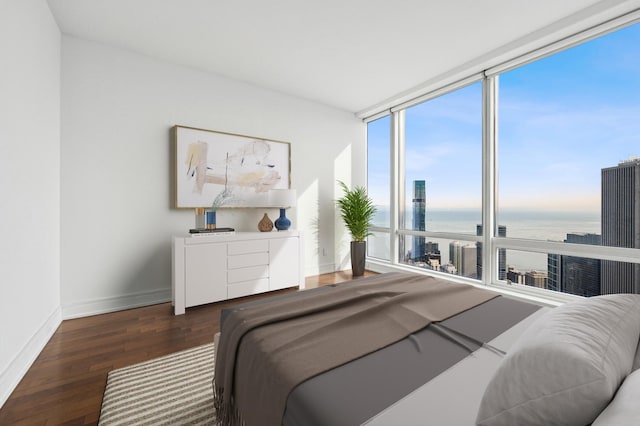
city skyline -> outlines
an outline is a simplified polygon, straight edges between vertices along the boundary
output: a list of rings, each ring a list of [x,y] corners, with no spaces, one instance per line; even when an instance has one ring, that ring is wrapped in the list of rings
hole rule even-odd
[[[589,297],[604,294],[627,293],[640,293],[640,264],[628,263],[548,253],[546,270],[539,268],[525,268],[521,271],[509,264],[506,249],[498,249],[498,279],[513,283]],[[565,235],[564,243],[599,245],[617,247],[640,248],[640,237],[637,232],[640,227],[640,165],[640,158],[621,162],[616,166],[601,169],[601,191],[602,195],[601,212],[601,229],[599,233],[583,232],[579,233],[569,232]],[[430,247],[437,243],[430,241],[425,242],[425,237],[413,237],[413,251],[405,254],[405,262],[424,268],[477,279],[482,278],[482,243],[461,242],[457,240],[449,242],[449,257],[443,261],[438,250],[438,263],[430,263],[431,257],[424,251],[425,244]],[[414,230],[423,230],[430,211],[424,207],[425,180],[414,181],[413,222]],[[507,226],[498,225],[498,236],[507,237]],[[482,224],[477,224],[476,235],[482,235]],[[422,243],[416,243],[421,238]]]
[[[442,248],[438,268],[451,271],[461,269],[461,256],[453,238],[459,239],[459,247],[470,246],[463,235],[476,235],[476,225],[482,224],[483,160],[483,101],[495,102],[496,124],[494,144],[496,158],[490,169],[495,173],[496,223],[509,229],[509,238],[589,244],[599,235],[602,245],[640,248],[640,240],[630,245],[612,241],[606,230],[616,228],[619,235],[627,231],[629,213],[620,214],[606,198],[630,185],[620,178],[607,185],[607,170],[617,170],[640,156],[640,40],[640,22],[514,68],[493,76],[496,98],[483,99],[483,82],[479,81],[405,109],[402,129],[398,129],[400,164],[395,165],[402,173],[397,190],[405,201],[400,209],[405,229],[417,228],[412,212],[425,211],[424,227],[428,231],[452,234],[452,239],[425,239],[425,244],[439,244]],[[640,292],[640,264],[621,267],[622,262],[603,261],[597,265],[580,258],[565,256],[550,257],[545,254],[508,249],[505,268],[499,253],[500,273],[515,282],[588,295],[603,292],[630,291],[626,288],[607,289],[608,282],[627,282],[633,292]],[[385,213],[390,203],[391,161],[391,117],[387,116],[368,123],[368,190],[379,210],[374,225],[397,230]],[[405,236],[400,240],[401,258],[412,250],[413,261],[423,258],[421,237]],[[416,181],[426,181],[428,197],[419,209],[411,196]],[[638,235],[640,212],[634,212],[631,234]],[[481,245],[477,245],[476,256],[481,259]],[[482,265],[478,261],[477,276],[482,274]],[[625,204],[618,197],[616,206]]]

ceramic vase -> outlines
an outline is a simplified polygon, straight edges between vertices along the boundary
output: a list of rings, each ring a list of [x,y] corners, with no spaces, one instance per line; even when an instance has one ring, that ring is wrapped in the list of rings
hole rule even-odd
[[[264,232],[268,232],[272,231],[274,225],[273,223],[268,216],[266,212],[260,222],[259,220],[258,227],[259,231]]]

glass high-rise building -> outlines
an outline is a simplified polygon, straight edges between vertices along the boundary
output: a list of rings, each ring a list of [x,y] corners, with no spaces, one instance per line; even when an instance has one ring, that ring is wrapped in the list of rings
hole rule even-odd
[[[426,185],[425,180],[413,180],[413,225],[412,230],[425,231],[426,229],[426,211]],[[426,252],[425,247],[425,237],[421,237],[413,236],[413,241],[412,258],[417,261],[425,261],[425,256]]]
[[[601,221],[602,245],[617,247],[640,248],[640,158],[634,158],[621,162],[617,166],[602,169],[601,174]],[[635,293],[640,294],[640,264],[603,260],[601,270],[601,294],[624,293]]]
[[[601,268],[601,261],[598,259],[552,254],[548,254],[548,289],[573,294],[584,296],[595,296],[600,294]],[[580,244],[601,245],[601,235],[589,233],[569,233],[563,242]]]
[[[548,290],[558,291],[562,291],[562,256],[557,254],[548,254],[547,257],[548,286]]]

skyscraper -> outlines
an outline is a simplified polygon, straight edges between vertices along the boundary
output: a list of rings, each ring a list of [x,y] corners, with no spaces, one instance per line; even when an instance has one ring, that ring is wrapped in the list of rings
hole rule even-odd
[[[594,296],[600,294],[601,269],[601,261],[598,259],[552,254],[548,254],[548,289],[584,296]],[[601,236],[597,234],[587,233],[582,234],[570,233],[563,242],[570,243],[601,245]]]
[[[500,248],[498,251],[498,277],[501,281],[507,279],[506,260],[506,249]],[[482,245],[481,241],[476,243],[477,249],[477,259],[476,264],[477,272],[477,276],[480,280],[482,277]],[[506,237],[507,230],[505,225],[498,225],[498,237]],[[480,223],[477,226],[477,236],[483,235],[483,227]]]
[[[640,157],[621,162],[615,167],[606,168],[601,170],[601,215],[602,245],[606,246],[636,248],[640,248]],[[601,270],[601,294],[622,293],[640,293],[640,264],[603,260]]]
[[[417,180],[413,181],[413,191],[414,194],[413,199],[413,230],[424,231],[426,230],[425,218],[426,202],[426,186],[424,180]],[[424,257],[426,253],[425,248],[425,237],[419,237],[413,236],[413,243],[412,258],[417,261],[425,261]]]
[[[548,286],[548,289],[554,291],[562,291],[562,255],[554,254],[548,254],[547,257]]]
[[[477,246],[471,243],[469,244],[462,244],[458,241],[452,241],[449,245],[449,257],[450,263],[454,266],[457,271],[457,274],[465,277],[476,278],[476,272]]]

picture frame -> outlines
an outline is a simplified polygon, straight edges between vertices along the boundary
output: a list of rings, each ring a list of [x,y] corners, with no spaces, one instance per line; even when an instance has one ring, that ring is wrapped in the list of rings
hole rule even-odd
[[[272,189],[290,189],[290,143],[262,138],[176,125],[172,129],[173,161],[173,208],[261,207],[268,206],[268,192]]]

